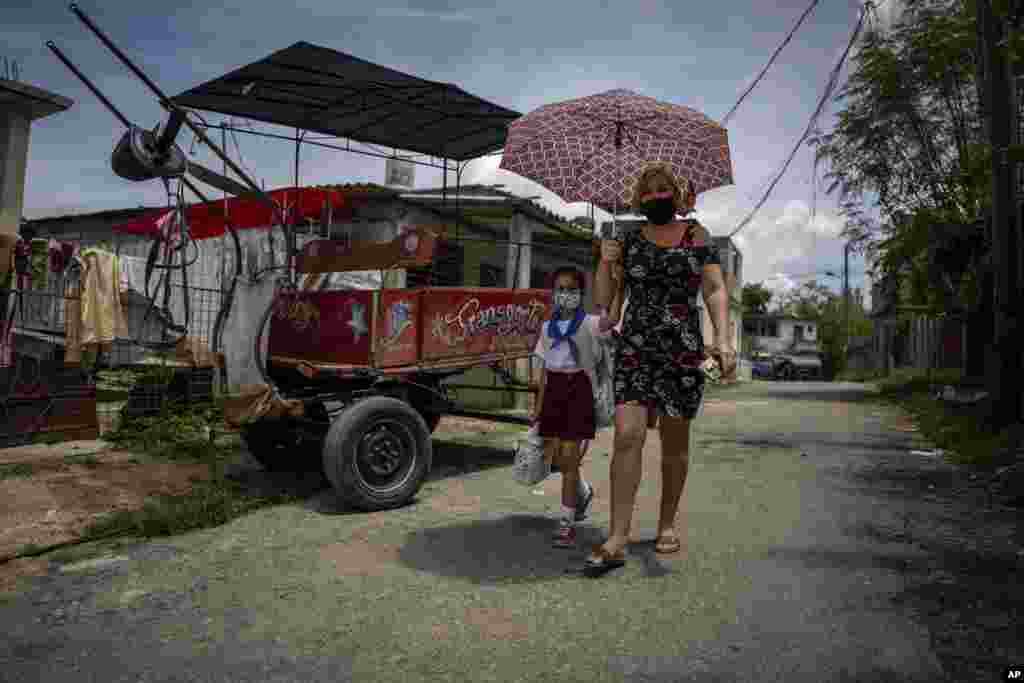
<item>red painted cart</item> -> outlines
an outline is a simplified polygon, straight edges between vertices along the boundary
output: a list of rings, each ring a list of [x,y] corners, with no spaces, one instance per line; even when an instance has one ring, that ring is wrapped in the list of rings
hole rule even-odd
[[[544,321],[550,314],[550,292],[542,289],[516,289],[439,287],[433,288],[323,291],[300,291],[279,295],[268,317],[267,371],[283,398],[302,402],[301,417],[287,415],[246,425],[242,432],[251,453],[267,467],[293,469],[320,465],[344,501],[362,509],[375,510],[403,505],[416,493],[431,467],[431,434],[442,415],[456,407],[443,390],[442,380],[473,368],[499,365],[529,356]],[[436,235],[427,228],[404,234],[389,244],[363,244],[345,252],[338,243],[325,240],[308,244],[298,259],[296,271],[307,275],[397,265],[405,267],[431,263]]]

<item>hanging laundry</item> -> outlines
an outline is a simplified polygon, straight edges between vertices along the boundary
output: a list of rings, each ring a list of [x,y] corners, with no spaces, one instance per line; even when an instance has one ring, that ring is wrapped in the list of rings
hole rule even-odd
[[[16,244],[15,249],[15,270],[18,275],[23,276],[27,279],[30,272],[30,246],[25,240],[19,239]]]
[[[6,234],[0,234],[0,287],[6,288],[10,288],[13,278],[15,255],[15,249],[19,240],[16,235]]]
[[[50,271],[59,276],[63,274],[70,264],[74,253],[74,245],[70,243],[60,242],[51,238],[48,244],[50,264]]]
[[[83,357],[81,337],[82,329],[82,312],[81,299],[73,296],[65,298],[64,308],[65,316],[65,343],[64,364],[68,366],[76,366],[81,365]]]
[[[30,266],[31,285],[34,290],[43,290],[47,289],[49,268],[49,240],[41,238],[31,239],[30,248]]]
[[[94,248],[83,250],[80,257],[83,264],[81,307],[81,344],[85,347],[99,345],[105,350],[116,339],[128,337],[127,325],[122,307],[119,283],[120,275],[117,257],[110,252]]]

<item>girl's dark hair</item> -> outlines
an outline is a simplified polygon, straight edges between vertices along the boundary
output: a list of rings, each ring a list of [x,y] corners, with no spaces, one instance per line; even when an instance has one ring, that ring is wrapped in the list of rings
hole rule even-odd
[[[579,269],[569,266],[559,268],[552,272],[548,279],[548,289],[554,288],[555,283],[561,275],[571,275],[576,279],[578,286],[581,291],[581,295],[585,293],[585,278],[583,273]]]

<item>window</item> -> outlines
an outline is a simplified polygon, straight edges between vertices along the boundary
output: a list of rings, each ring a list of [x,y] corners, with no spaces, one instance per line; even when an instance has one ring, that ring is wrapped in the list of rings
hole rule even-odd
[[[794,338],[799,341],[804,339],[804,325],[795,325],[794,330]]]

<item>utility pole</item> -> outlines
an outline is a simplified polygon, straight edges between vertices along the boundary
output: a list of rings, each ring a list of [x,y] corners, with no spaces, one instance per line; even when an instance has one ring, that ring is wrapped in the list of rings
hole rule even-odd
[[[1004,53],[1008,34],[1006,22],[995,17],[991,0],[982,0],[977,3],[979,20],[985,51],[986,71],[985,75],[990,123],[989,132],[993,155],[992,250],[995,275],[994,318],[992,346],[987,365],[987,383],[993,403],[995,423],[1004,427],[1021,417],[1021,393],[1019,387],[1021,368],[1021,353],[1017,340],[1016,289],[1019,252],[1019,244],[1016,238],[1016,165],[1010,163],[1008,149],[1015,139],[1014,126],[1016,115],[1009,61]]]
[[[844,333],[843,337],[844,343],[844,361],[849,348],[850,329],[849,324],[850,292],[849,281],[849,252],[852,242],[848,240],[844,247],[844,272],[843,281],[844,303]]]

